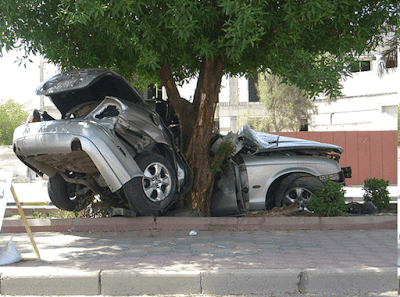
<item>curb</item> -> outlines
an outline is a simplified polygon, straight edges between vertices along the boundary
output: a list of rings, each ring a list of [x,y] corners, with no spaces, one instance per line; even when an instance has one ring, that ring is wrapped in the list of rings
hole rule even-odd
[[[397,216],[352,216],[350,217],[264,217],[256,218],[204,217],[139,217],[131,218],[123,217],[101,218],[57,219],[28,219],[28,224],[33,232],[55,232],[78,231],[131,231],[150,230],[171,231],[180,230],[184,231],[197,230],[220,231],[251,231],[296,230],[364,230],[397,229]],[[7,219],[3,221],[2,232],[7,233],[13,233],[26,232],[25,228],[21,219]]]
[[[104,295],[121,296],[151,294],[214,294],[218,295],[255,294],[260,295],[289,293],[287,294],[304,293],[315,294],[323,292],[326,296],[331,294],[344,293],[350,294],[383,293],[397,290],[396,268],[368,268],[364,269],[272,269],[251,269],[216,271],[160,271],[148,272],[125,270],[102,270],[90,272],[62,269],[49,270],[49,268],[33,268],[22,271],[11,270],[1,273],[0,294],[5,295]]]

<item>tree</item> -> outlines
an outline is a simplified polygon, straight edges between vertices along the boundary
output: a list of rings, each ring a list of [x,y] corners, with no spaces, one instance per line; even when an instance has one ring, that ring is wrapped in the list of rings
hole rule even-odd
[[[7,100],[9,101],[4,102],[0,102],[0,145],[11,145],[13,138],[13,133],[16,127],[20,125],[25,122],[29,114],[29,112],[25,110],[26,105],[17,103],[12,99]]]
[[[186,200],[188,208],[197,208],[206,212],[214,178],[211,170],[208,150],[222,76],[226,74],[234,75],[269,71],[284,78],[285,82],[296,84],[310,95],[326,91],[329,95],[336,96],[340,94],[339,79],[348,72],[349,66],[362,52],[374,48],[379,42],[383,33],[391,29],[396,23],[399,5],[398,0],[282,0],[277,1],[251,0],[240,1],[234,0],[123,0],[3,0],[0,4],[0,48],[11,49],[23,41],[26,52],[41,53],[52,62],[61,64],[64,68],[101,67],[115,69],[126,77],[138,76],[142,82],[156,81],[166,88],[169,99],[183,127],[185,155],[195,174],[193,189]],[[197,87],[191,103],[180,97],[177,85],[197,76]]]
[[[399,34],[396,34],[396,32],[393,32],[384,38],[383,42],[381,46],[381,50],[379,52],[381,56],[378,62],[378,76],[383,77],[387,73],[389,73],[389,69],[396,69],[398,66],[398,43],[400,34],[400,26],[399,29]]]
[[[301,119],[310,119],[310,113],[315,109],[313,101],[311,99],[307,98],[303,91],[294,85],[288,85],[282,82],[282,78],[267,73],[263,75],[259,75],[257,90],[260,101],[263,103],[266,117],[259,118],[251,117],[251,108],[248,109],[246,114],[239,120],[244,124],[250,124],[251,127],[256,130],[266,132],[278,132],[286,130],[293,131],[299,131],[301,124]]]

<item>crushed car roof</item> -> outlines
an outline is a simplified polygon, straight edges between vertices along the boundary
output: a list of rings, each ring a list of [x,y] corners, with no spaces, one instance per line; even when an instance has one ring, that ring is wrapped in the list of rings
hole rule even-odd
[[[249,125],[244,125],[238,132],[237,138],[243,140],[243,146],[251,151],[256,152],[263,152],[280,150],[299,149],[316,149],[327,152],[332,151],[340,154],[344,151],[340,146],[336,146],[336,145],[307,140],[300,139],[259,132],[251,129]]]
[[[43,82],[36,90],[36,95],[45,95],[50,97],[52,101],[64,116],[71,108],[83,103],[102,101],[106,96],[112,96],[135,103],[139,103],[143,101],[139,94],[124,77],[111,70],[100,68],[89,68],[85,69],[80,69],[68,72],[64,72],[56,75]]]

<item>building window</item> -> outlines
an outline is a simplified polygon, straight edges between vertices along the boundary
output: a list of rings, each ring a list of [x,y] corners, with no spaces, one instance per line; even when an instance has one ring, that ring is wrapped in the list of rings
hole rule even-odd
[[[258,74],[256,73],[254,77],[249,79],[248,80],[248,88],[249,102],[258,102],[259,100],[257,89],[258,79]]]
[[[392,52],[387,54],[385,58],[386,68],[397,68],[398,63],[397,52],[395,51]]]
[[[370,71],[371,69],[371,62],[369,61],[361,61],[360,64],[361,68],[360,70],[361,72],[366,71]]]
[[[300,132],[303,131],[308,131],[308,119],[304,118],[300,120]]]
[[[369,60],[362,60],[364,61],[359,61],[358,66],[358,67],[356,66],[350,71],[354,72],[359,72],[370,71],[371,69],[371,61]]]

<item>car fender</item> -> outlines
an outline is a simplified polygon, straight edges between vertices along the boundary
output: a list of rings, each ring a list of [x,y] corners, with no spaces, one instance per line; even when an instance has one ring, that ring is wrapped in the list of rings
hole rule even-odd
[[[321,156],[306,156],[302,155],[288,156],[261,156],[245,154],[240,154],[245,164],[248,178],[249,200],[250,210],[259,210],[265,208],[265,202],[267,193],[269,188],[274,181],[283,176],[292,173],[303,173],[318,177],[323,175],[327,175],[337,173],[341,171],[341,169],[337,161]]]

